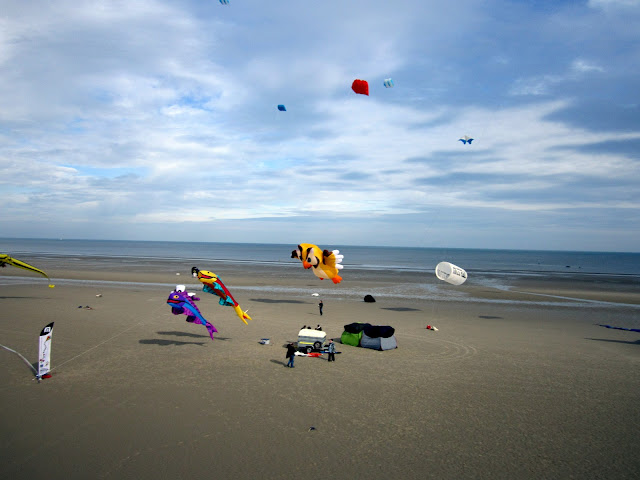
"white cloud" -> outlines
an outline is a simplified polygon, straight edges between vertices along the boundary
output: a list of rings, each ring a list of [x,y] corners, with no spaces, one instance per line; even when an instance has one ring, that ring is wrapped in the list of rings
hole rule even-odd
[[[572,70],[579,73],[600,72],[604,72],[604,68],[594,63],[581,59],[577,59],[572,62],[571,67]]]
[[[538,75],[526,78],[517,78],[509,91],[509,95],[520,96],[542,96],[552,94],[554,85],[555,86],[569,82],[575,82],[583,80],[587,74],[606,72],[604,68],[594,62],[579,58],[572,61],[568,68],[563,73],[557,74],[550,74]]]
[[[544,75],[540,76],[536,76],[529,78],[520,78],[515,81],[509,92],[510,95],[519,96],[539,96],[548,95],[551,91],[551,87],[555,84],[561,82],[564,78],[554,75]]]
[[[640,7],[640,0],[589,0],[588,3],[589,7],[594,8],[604,9],[627,8]]]

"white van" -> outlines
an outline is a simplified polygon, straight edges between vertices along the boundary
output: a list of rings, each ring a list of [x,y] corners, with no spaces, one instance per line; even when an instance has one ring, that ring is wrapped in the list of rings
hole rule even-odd
[[[312,352],[314,350],[320,350],[324,347],[326,340],[327,336],[326,332],[312,329],[300,329],[298,336],[298,340],[297,344],[298,350],[308,353]]]

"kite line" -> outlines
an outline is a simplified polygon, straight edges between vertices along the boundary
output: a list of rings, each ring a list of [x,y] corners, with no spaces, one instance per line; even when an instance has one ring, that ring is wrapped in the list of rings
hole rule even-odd
[[[0,343],[0,347],[1,347],[19,356],[34,372],[37,376],[38,373],[31,363],[21,354],[15,350],[12,349],[1,344]]]

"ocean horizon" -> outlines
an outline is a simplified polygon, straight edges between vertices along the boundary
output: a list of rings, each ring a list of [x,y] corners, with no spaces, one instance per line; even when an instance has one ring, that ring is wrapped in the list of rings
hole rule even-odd
[[[470,272],[501,275],[576,274],[640,276],[640,253],[536,250],[478,249],[430,247],[400,247],[344,245],[318,245],[323,248],[340,250],[344,257],[345,268],[367,270],[379,269],[422,272],[433,271],[440,261],[450,262]],[[217,242],[112,240],[10,238],[0,238],[0,252],[19,257],[68,257],[79,259],[101,261],[115,259],[167,260],[173,262],[210,262],[265,265],[298,266],[299,261],[291,258],[291,252],[297,244],[244,243]]]

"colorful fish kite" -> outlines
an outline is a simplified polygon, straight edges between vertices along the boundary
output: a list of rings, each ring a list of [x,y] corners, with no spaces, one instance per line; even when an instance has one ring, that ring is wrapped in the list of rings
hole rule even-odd
[[[203,291],[209,293],[219,296],[219,304],[223,306],[232,306],[238,316],[244,323],[248,325],[247,320],[252,320],[250,316],[244,311],[240,307],[222,281],[215,273],[208,271],[200,270],[196,267],[192,267],[192,274],[198,278],[203,285]]]
[[[365,80],[357,79],[353,81],[352,86],[352,90],[357,94],[369,95],[369,86],[367,81]]]
[[[466,135],[458,140],[464,144],[471,144],[474,139]]]
[[[51,282],[51,280],[47,274],[43,271],[28,264],[19,260],[13,258],[6,254],[0,254],[0,267],[4,267],[8,264],[20,268],[38,273],[44,276]],[[50,283],[48,287],[52,288],[56,286]]]
[[[339,250],[321,250],[317,245],[302,243],[297,246],[297,249],[292,251],[291,258],[297,258],[301,260],[305,269],[312,269],[313,273],[322,280],[325,278],[330,278],[335,285],[342,281],[342,277],[337,272],[343,268],[342,261],[344,256],[340,254]]]
[[[205,326],[212,340],[214,339],[213,334],[217,332],[217,329],[203,317],[195,302],[200,300],[200,299],[182,289],[183,286],[178,286],[175,290],[171,292],[167,300],[167,304],[171,305],[172,313],[175,315],[185,314],[187,317],[186,321],[192,323],[201,324]]]

